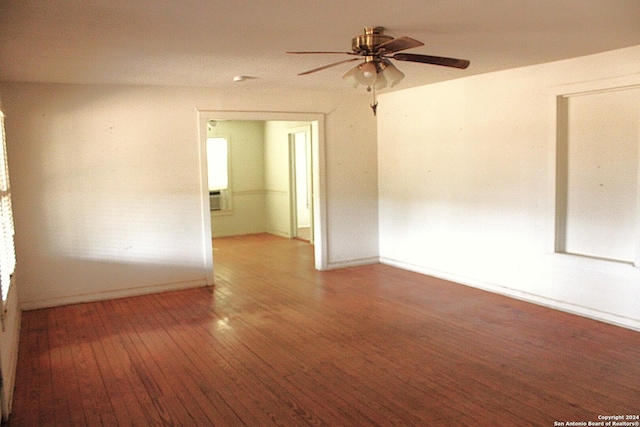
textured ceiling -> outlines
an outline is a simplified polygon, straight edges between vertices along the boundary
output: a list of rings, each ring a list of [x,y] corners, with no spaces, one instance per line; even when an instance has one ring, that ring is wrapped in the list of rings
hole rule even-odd
[[[305,76],[296,73],[348,58],[340,55],[287,55],[285,51],[306,50],[349,51],[352,38],[366,26],[384,26],[391,36],[407,36],[423,41],[426,45],[406,52],[470,59],[472,65],[466,70],[403,62],[395,63],[407,76],[397,89],[475,74],[580,56],[640,44],[640,0],[447,0],[343,1],[331,0],[320,2],[293,0],[252,1],[190,0],[0,0],[0,81],[199,86],[224,87],[234,85],[252,85],[261,89],[304,88],[327,90],[352,90],[340,77],[354,64],[345,64]],[[231,81],[235,75],[255,76],[259,79],[236,83]]]

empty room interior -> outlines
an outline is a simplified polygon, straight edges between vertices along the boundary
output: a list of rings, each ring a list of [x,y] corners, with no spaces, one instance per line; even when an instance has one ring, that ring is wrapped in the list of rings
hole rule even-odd
[[[349,1],[318,5],[288,0],[262,2],[79,0],[28,1],[0,1],[0,105],[3,141],[1,255],[0,414],[7,425],[247,425],[444,425],[640,425],[640,4],[635,0],[592,1]]]

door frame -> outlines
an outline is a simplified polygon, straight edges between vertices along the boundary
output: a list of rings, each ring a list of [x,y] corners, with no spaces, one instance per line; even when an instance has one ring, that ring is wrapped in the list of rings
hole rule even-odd
[[[308,138],[305,145],[307,179],[306,177],[307,187],[307,191],[310,196],[310,243],[314,244],[314,202],[313,198],[314,192],[313,185],[314,181],[313,166],[313,135],[311,123],[291,128],[287,130],[289,149],[290,183],[289,182],[290,196],[290,216],[291,220],[290,229],[290,233],[293,238],[298,237],[298,227],[297,172],[297,149],[295,145],[295,135],[304,131]]]
[[[211,222],[210,218],[206,152],[207,120],[262,121],[290,121],[311,122],[311,154],[312,158],[313,212],[314,251],[315,269],[320,270],[328,270],[328,257],[326,204],[325,151],[325,115],[321,113],[302,113],[288,112],[203,110],[197,110],[200,178],[201,208],[201,219],[204,249],[206,277],[207,284],[213,284],[213,273],[214,265],[213,258]]]

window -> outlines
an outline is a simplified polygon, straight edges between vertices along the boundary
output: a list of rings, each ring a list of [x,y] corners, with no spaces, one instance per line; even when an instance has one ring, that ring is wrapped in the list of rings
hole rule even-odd
[[[230,210],[231,206],[229,194],[229,146],[227,138],[217,136],[207,138],[206,143],[207,159],[208,181],[210,200],[210,207],[212,211],[217,211]]]
[[[13,220],[8,165],[6,149],[6,137],[4,125],[4,114],[0,110],[0,133],[2,136],[2,152],[0,155],[0,252],[0,287],[2,296],[3,308],[2,312],[4,313],[4,304],[7,298],[11,282],[11,278],[14,272],[16,262],[15,257],[14,234],[14,224]]]

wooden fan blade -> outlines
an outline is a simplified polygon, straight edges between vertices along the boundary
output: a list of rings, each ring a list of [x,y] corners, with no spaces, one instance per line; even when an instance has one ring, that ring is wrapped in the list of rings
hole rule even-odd
[[[380,53],[391,53],[416,47],[423,46],[424,43],[414,39],[407,37],[398,37],[400,38],[395,38],[379,45],[376,47],[376,51]]]
[[[342,54],[353,55],[357,55],[356,53],[352,52],[348,52],[328,51],[291,51],[285,53],[290,54]]]
[[[361,58],[351,58],[349,59],[343,60],[320,67],[297,74],[300,75],[305,75],[313,73],[322,70],[335,66],[345,63],[355,61],[361,60]]]
[[[452,67],[462,69],[464,69],[468,67],[470,63],[468,60],[459,59],[425,55],[415,54],[402,53],[398,53],[389,57],[396,60],[423,63],[437,65]]]

